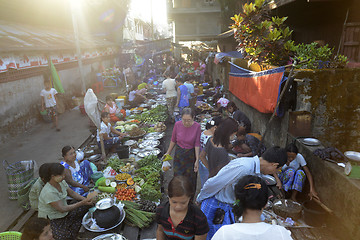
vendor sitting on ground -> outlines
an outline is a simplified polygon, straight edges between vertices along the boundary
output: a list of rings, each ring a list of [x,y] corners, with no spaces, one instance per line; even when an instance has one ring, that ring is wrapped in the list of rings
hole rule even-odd
[[[251,157],[256,155],[260,156],[264,153],[266,149],[265,145],[261,142],[261,137],[260,135],[255,133],[251,133],[247,134],[246,131],[245,127],[239,127],[236,135],[237,137],[236,141],[233,144],[233,152],[239,157]],[[260,147],[259,149],[259,145],[260,143]]]
[[[99,148],[101,147],[100,140],[100,136],[102,136],[104,143],[105,150],[106,149],[110,149],[110,151],[114,152],[115,148],[120,144],[121,140],[126,134],[118,131],[111,126],[110,121],[110,117],[108,112],[105,112],[101,113],[101,125],[100,129],[97,130],[97,141]],[[110,136],[112,135],[118,135],[116,136]]]
[[[132,91],[130,91],[128,101],[129,99],[129,105],[132,107],[137,107],[146,100],[146,97],[144,95],[146,92],[146,88],[142,88],[141,90],[138,90],[138,87],[135,85],[134,84]]]
[[[290,143],[286,148],[288,159],[286,164],[282,168],[280,173],[274,175],[277,181],[277,185],[281,190],[281,186],[286,192],[292,193],[290,199],[296,201],[297,194],[302,191],[306,178],[307,177],[309,181],[310,189],[309,195],[310,199],[315,198],[319,200],[314,184],[312,175],[303,156],[299,152],[298,154],[298,149],[294,143]]]
[[[88,160],[84,160],[80,162],[76,159],[76,153],[74,148],[70,146],[66,146],[62,148],[62,155],[64,159],[61,163],[65,168],[65,179],[67,183],[73,191],[83,196],[87,196],[89,189],[90,180],[93,173],[92,169]]]
[[[76,239],[78,233],[81,226],[82,219],[88,210],[89,206],[93,205],[91,197],[86,198],[73,191],[68,185],[65,180],[65,167],[59,163],[53,163],[50,168],[49,176],[45,179],[46,183],[40,194],[39,201],[39,207],[38,218],[46,218],[50,220],[51,227],[54,239],[59,240],[71,240]],[[79,201],[69,206],[66,200],[67,196],[69,196]]]
[[[31,208],[36,211],[38,210],[39,194],[40,196],[41,191],[45,184],[45,180],[48,176],[49,172],[49,169],[52,163],[45,163],[41,165],[39,169],[39,177],[36,181],[32,186],[29,193],[29,200]]]
[[[106,99],[106,104],[104,108],[104,112],[108,112],[110,115],[110,121],[112,122],[116,122],[124,119],[124,111],[119,109],[115,103],[112,97],[111,96],[107,96]],[[126,116],[126,113],[125,114]]]
[[[248,134],[251,130],[251,122],[244,112],[240,111],[236,105],[233,101],[230,101],[227,105],[227,109],[231,116],[232,117],[237,121],[238,121],[240,126],[244,126],[246,130],[246,131]]]

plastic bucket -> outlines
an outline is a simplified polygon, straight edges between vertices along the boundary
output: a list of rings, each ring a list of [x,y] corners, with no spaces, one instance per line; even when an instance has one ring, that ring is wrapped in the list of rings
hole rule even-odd
[[[125,104],[125,100],[123,99],[115,99],[115,102],[118,108],[121,109],[122,109]]]
[[[117,99],[123,99],[124,101],[124,105],[126,102],[127,97],[125,96],[118,96]]]
[[[125,159],[129,158],[129,146],[120,146],[116,148],[116,152],[119,158],[121,159]]]
[[[303,203],[304,215],[304,219],[305,223],[309,225],[314,227],[318,227],[322,226],[326,219],[327,215],[327,213],[320,205],[313,201],[306,201]]]

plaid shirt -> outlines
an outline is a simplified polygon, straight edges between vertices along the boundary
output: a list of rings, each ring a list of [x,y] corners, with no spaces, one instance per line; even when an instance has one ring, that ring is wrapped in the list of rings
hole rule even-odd
[[[189,204],[188,211],[184,219],[180,222],[176,228],[174,226],[171,220],[169,213],[169,202],[165,202],[167,203],[162,204],[157,208],[156,213],[156,222],[162,226],[167,239],[172,240],[172,239],[176,240],[180,239],[189,240],[194,239],[194,235],[201,235],[205,234],[209,231],[209,227],[207,221],[207,219],[203,212],[198,207],[193,204]]]

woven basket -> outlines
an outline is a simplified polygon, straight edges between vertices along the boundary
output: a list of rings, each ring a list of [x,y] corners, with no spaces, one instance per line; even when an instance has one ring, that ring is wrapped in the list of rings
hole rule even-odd
[[[20,161],[10,165],[5,159],[3,162],[3,166],[5,170],[7,176],[8,186],[9,195],[9,199],[14,200],[18,199],[18,192],[22,189],[32,180],[34,175],[34,171],[35,161],[31,160],[25,161]]]
[[[7,231],[9,232],[4,232],[0,233],[0,240],[20,240],[22,235],[22,233],[21,232],[11,231]]]

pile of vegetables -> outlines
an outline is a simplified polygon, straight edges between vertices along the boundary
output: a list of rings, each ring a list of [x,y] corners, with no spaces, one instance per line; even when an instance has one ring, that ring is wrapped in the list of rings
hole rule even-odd
[[[115,154],[111,156],[108,160],[108,166],[109,166],[114,170],[117,172],[120,172],[120,170],[124,165],[125,167],[125,163],[119,159],[118,155]]]
[[[160,105],[148,111],[142,113],[135,116],[136,119],[142,122],[151,123],[156,124],[154,123],[160,122],[164,122],[167,118],[167,107],[162,105]]]
[[[134,137],[141,136],[146,133],[146,131],[136,126],[137,127],[132,128],[131,130],[127,130],[127,134],[128,133],[130,137]]]
[[[124,188],[122,189],[118,189],[115,194],[115,196],[118,200],[122,201],[124,200],[131,201],[135,199],[136,197],[136,193],[134,189],[130,188],[128,189]]]
[[[135,119],[132,120],[126,121],[117,121],[116,124],[115,129],[122,132],[128,132],[135,128],[139,127],[138,126],[137,124],[141,122]]]
[[[137,162],[139,167],[152,166],[157,169],[160,169],[162,164],[160,160],[158,159],[156,155],[150,155],[143,158],[138,161]]]
[[[137,203],[128,201],[122,201],[126,215],[125,219],[125,223],[130,225],[134,225],[137,227],[141,228],[141,229],[149,226],[152,222],[155,216],[155,213],[143,211],[139,209],[141,209],[141,205]]]
[[[154,219],[156,207],[154,202],[158,202],[162,196],[160,182],[162,162],[156,155],[150,155],[139,160],[136,165],[140,168],[135,170],[135,166],[128,163],[125,164],[117,155],[113,155],[108,160],[108,167],[110,167],[118,173],[115,177],[111,177],[107,178],[103,177],[98,180],[95,185],[101,192],[97,198],[99,200],[105,198],[115,198],[124,204],[124,210],[126,214],[125,223],[141,228],[149,226]]]
[[[110,179],[106,179],[105,177],[101,177],[103,178],[98,179],[95,184],[95,188],[96,186],[101,192],[106,193],[115,193],[116,191],[116,183],[111,181]]]
[[[160,187],[160,175],[162,163],[155,155],[150,155],[142,159],[137,162],[140,168],[135,171],[137,177],[133,179],[141,188],[140,192],[139,190],[141,200],[147,200],[157,202],[161,199],[162,195]]]

